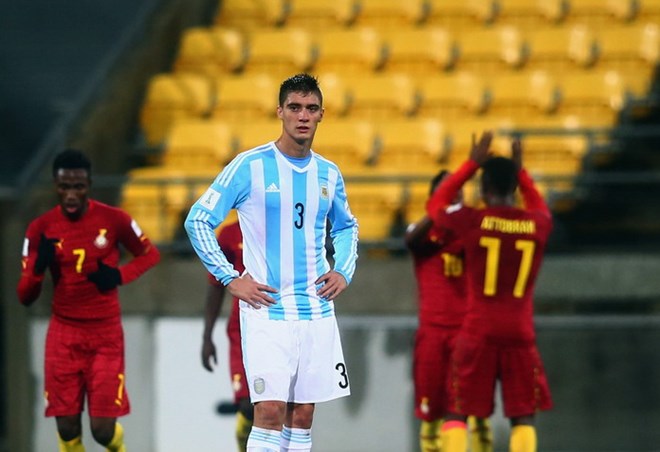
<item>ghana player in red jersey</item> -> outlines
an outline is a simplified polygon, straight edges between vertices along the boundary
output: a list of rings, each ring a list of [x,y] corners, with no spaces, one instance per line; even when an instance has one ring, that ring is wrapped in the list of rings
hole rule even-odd
[[[442,428],[443,449],[448,452],[465,451],[467,440],[465,420],[468,415],[486,417],[493,413],[496,380],[501,384],[504,413],[511,421],[510,450],[524,452],[536,451],[537,440],[534,421],[536,411],[551,409],[552,403],[544,367],[537,348],[533,318],[533,295],[534,287],[552,225],[551,213],[528,173],[522,168],[522,145],[516,138],[512,145],[512,158],[490,156],[489,148],[493,133],[485,132],[471,151],[469,160],[443,182],[427,204],[427,211],[435,225],[457,234],[462,243],[465,257],[468,295],[468,310],[456,340],[449,385],[450,397],[450,411]],[[481,195],[485,208],[455,207],[449,205],[457,192],[481,167]],[[519,186],[524,208],[515,207],[515,194]]]
[[[239,311],[238,299],[233,296],[231,312],[227,324],[227,334],[229,341],[229,367],[234,395],[234,401],[238,408],[236,428],[236,437],[239,450],[245,451],[254,416],[254,411],[249,396],[249,390],[246,382],[241,345]],[[217,365],[216,349],[213,339],[213,331],[216,320],[221,310],[225,294],[225,286],[218,281],[209,273],[208,277],[209,283],[206,300],[202,349],[202,365],[209,371],[213,371],[211,360]],[[243,244],[242,235],[238,222],[233,222],[221,228],[218,237],[218,241],[228,260],[240,274],[244,272],[242,248]]]
[[[415,336],[413,372],[415,395],[415,415],[420,421],[420,448],[422,452],[437,452],[441,451],[440,428],[449,405],[445,379],[449,375],[450,358],[455,337],[461,325],[467,306],[462,252],[460,243],[453,234],[433,226],[432,220],[427,215],[407,228],[405,242],[412,255],[418,295],[418,314],[419,324]],[[471,428],[470,442],[472,452],[492,452],[492,437],[487,420],[470,418]],[[431,180],[429,196],[435,191],[443,179],[450,174],[444,169]],[[451,202],[457,204],[462,203],[462,191]]]
[[[161,255],[128,214],[121,210],[88,198],[91,181],[91,162],[82,152],[67,149],[56,156],[52,169],[59,205],[33,220],[27,228],[22,255],[22,271],[17,290],[20,303],[30,306],[40,295],[46,270],[50,271],[54,287],[51,318],[49,322],[45,350],[45,382],[46,416],[56,418],[59,448],[63,452],[83,452],[81,417],[86,397],[90,419],[90,426],[94,439],[110,451],[125,451],[122,428],[116,418],[130,412],[125,376],[124,340],[117,286],[133,281],[159,261]],[[120,265],[120,244],[134,256],[128,263]]]

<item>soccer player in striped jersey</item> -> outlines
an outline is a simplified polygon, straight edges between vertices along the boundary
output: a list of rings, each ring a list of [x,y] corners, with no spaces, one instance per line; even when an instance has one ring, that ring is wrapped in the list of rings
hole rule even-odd
[[[54,286],[51,317],[49,323],[45,349],[45,384],[46,416],[55,416],[60,452],[83,452],[81,415],[86,397],[93,438],[110,451],[125,452],[122,427],[115,419],[129,413],[130,406],[125,384],[124,340],[117,286],[130,283],[159,262],[160,253],[126,212],[88,198],[88,192],[91,185],[91,161],[80,151],[66,150],[56,156],[52,169],[59,205],[38,217],[29,224],[24,241],[21,276],[17,286],[18,298],[22,304],[29,306],[39,297],[47,269],[51,274]],[[127,249],[134,257],[120,266],[120,245]]]
[[[468,294],[468,310],[456,339],[448,388],[450,392],[449,411],[442,428],[443,450],[447,452],[465,452],[467,443],[466,420],[468,415],[487,417],[493,413],[496,379],[501,383],[504,413],[511,421],[510,451],[535,452],[538,444],[533,420],[537,411],[551,409],[552,402],[544,368],[537,348],[533,318],[533,296],[534,286],[552,226],[551,214],[529,175],[522,167],[522,145],[517,139],[512,142],[512,158],[490,156],[489,148],[493,133],[485,132],[477,144],[472,147],[469,160],[443,182],[427,204],[427,211],[436,226],[456,234],[462,242],[465,256]],[[463,184],[473,176],[481,166],[481,196],[486,207],[451,206],[451,201]],[[524,208],[515,206],[515,194],[519,186]]]
[[[449,375],[450,359],[455,339],[467,310],[464,263],[460,241],[448,231],[435,227],[429,216],[425,216],[409,226],[405,235],[405,242],[412,255],[417,286],[419,324],[415,336],[413,371],[415,398],[415,415],[421,421],[419,435],[421,452],[441,452],[440,430],[443,418],[448,409],[447,379]],[[470,417],[470,451],[475,452],[493,452],[492,437],[488,420]],[[448,170],[443,170],[431,179],[429,198],[449,174]],[[456,206],[463,201],[462,191],[451,202]]]
[[[310,451],[312,445],[311,430],[315,403],[350,395],[349,382],[332,301],[343,292],[352,279],[357,259],[358,231],[357,221],[349,209],[343,178],[338,167],[312,150],[313,137],[323,116],[323,97],[316,78],[308,74],[299,74],[286,79],[280,86],[277,114],[282,122],[282,132],[276,140],[241,153],[223,169],[208,189],[192,207],[184,223],[193,247],[209,272],[240,300],[241,332],[245,368],[254,412],[254,422],[247,448],[249,452],[280,451]],[[230,264],[216,240],[214,231],[233,207],[237,210],[244,242],[243,255],[245,271],[241,274]],[[331,267],[326,256],[326,225],[329,221],[335,264]]]
[[[239,451],[246,451],[247,441],[252,425],[254,414],[253,407],[250,402],[243,362],[241,343],[239,317],[239,301],[235,296],[232,300],[231,312],[228,319],[226,330],[229,341],[229,364],[232,387],[234,394],[234,402],[238,409],[236,420],[236,435]],[[217,364],[216,348],[213,339],[213,331],[216,320],[222,308],[225,292],[225,286],[209,273],[209,282],[206,299],[202,348],[202,365],[209,371],[213,371],[213,364]],[[243,272],[244,268],[242,256],[243,243],[242,234],[238,222],[234,221],[229,224],[222,226],[218,236],[218,243],[228,260],[238,272]]]

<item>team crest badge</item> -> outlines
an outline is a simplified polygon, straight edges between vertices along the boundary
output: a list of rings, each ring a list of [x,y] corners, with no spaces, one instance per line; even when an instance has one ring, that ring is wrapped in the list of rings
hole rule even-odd
[[[254,389],[257,394],[262,394],[265,390],[265,382],[263,378],[256,378],[253,383]]]
[[[421,402],[420,405],[420,411],[424,414],[428,414],[430,411],[429,403],[428,402],[428,398],[424,397]]]
[[[321,185],[320,188],[320,194],[322,199],[328,199],[328,189],[327,185]]]
[[[100,229],[99,231],[99,235],[96,237],[94,241],[94,245],[98,248],[105,248],[108,244],[108,240],[106,236],[107,232],[107,229]]]

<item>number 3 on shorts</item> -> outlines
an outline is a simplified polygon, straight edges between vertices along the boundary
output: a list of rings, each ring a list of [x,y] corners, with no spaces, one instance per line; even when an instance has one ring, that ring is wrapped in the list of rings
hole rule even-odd
[[[341,389],[345,389],[347,388],[349,383],[348,381],[348,377],[345,364],[342,362],[340,362],[336,364],[335,369],[340,373],[338,374],[341,376],[341,380],[337,383]]]

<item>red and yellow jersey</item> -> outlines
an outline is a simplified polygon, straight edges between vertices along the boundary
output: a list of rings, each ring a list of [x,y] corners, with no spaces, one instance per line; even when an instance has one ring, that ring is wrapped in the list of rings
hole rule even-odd
[[[530,341],[535,339],[533,320],[533,294],[536,278],[541,265],[545,248],[552,226],[552,220],[549,210],[525,170],[519,172],[519,187],[526,208],[503,206],[478,209],[463,206],[446,208],[452,195],[478,168],[475,163],[470,161],[448,178],[434,195],[429,210],[435,224],[457,234],[463,245],[467,279],[468,301],[468,312],[463,323],[462,331],[470,335],[505,341]]]
[[[24,241],[22,257],[22,272],[17,289],[19,300],[26,305],[32,303],[39,295],[44,277],[33,273],[41,235],[58,240],[55,246],[55,261],[50,267],[54,288],[52,304],[52,314],[65,321],[117,321],[121,315],[117,289],[101,292],[87,278],[88,274],[97,271],[99,260],[109,266],[119,268],[122,284],[131,282],[159,261],[161,255],[127,213],[119,209],[90,199],[88,209],[79,219],[73,221],[63,214],[59,205],[35,219],[28,227]],[[120,267],[120,249],[120,244],[133,255],[132,259]]]
[[[456,327],[461,325],[466,311],[465,273],[461,248],[457,240],[453,240],[445,233],[436,228],[432,227],[427,234],[426,239],[427,244],[412,251],[413,262],[418,291],[419,312],[418,314],[420,327],[429,325],[433,326]],[[440,247],[438,243],[443,243]]]

